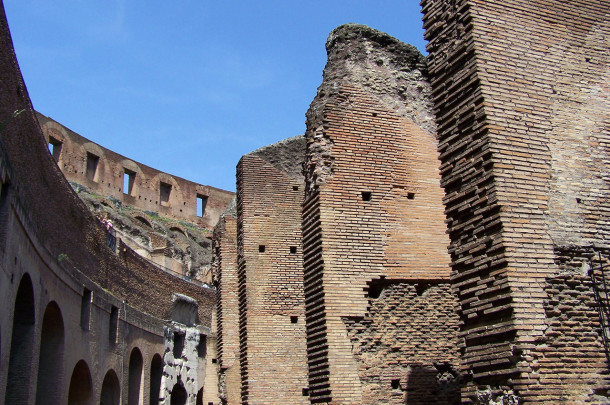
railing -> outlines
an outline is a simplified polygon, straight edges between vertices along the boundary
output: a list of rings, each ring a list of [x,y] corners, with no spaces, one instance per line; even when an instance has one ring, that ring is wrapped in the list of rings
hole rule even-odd
[[[606,356],[610,365],[610,332],[609,328],[610,316],[610,303],[608,291],[608,278],[607,269],[605,263],[602,259],[601,253],[598,253],[598,257],[596,261],[595,258],[590,259],[590,265],[588,274],[591,278],[600,319],[600,323],[604,347]]]

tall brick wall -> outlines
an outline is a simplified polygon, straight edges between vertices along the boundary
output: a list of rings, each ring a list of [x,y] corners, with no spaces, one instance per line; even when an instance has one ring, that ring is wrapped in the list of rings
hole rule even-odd
[[[214,283],[217,289],[217,342],[220,386],[219,393],[224,402],[228,404],[239,404],[241,399],[241,382],[239,360],[239,309],[237,263],[237,226],[236,213],[223,213],[214,231],[213,247],[214,253],[212,268]]]
[[[84,186],[90,191],[105,196],[111,196],[126,204],[145,210],[159,213],[164,216],[185,220],[211,230],[215,225],[220,215],[234,197],[234,193],[209,186],[199,184],[162,172],[105,148],[83,137],[50,118],[36,112],[36,115],[48,143],[54,143],[54,156],[60,169],[68,180]],[[88,175],[88,155],[98,157],[97,166],[94,174]],[[124,190],[124,173],[132,173],[133,183],[131,190]],[[161,200],[161,183],[170,185],[167,202]],[[203,212],[197,212],[197,197],[206,199]]]
[[[550,2],[536,1],[422,1],[430,61],[430,73],[437,118],[442,180],[451,242],[453,280],[459,291],[465,350],[461,366],[473,376],[462,392],[466,401],[475,399],[475,390],[490,384],[495,396],[513,390],[525,402],[555,403],[565,400],[594,402],[607,395],[605,358],[599,333],[599,321],[586,309],[591,302],[592,286],[584,282],[587,260],[599,252],[608,255],[608,147],[609,75],[608,71],[609,1]]]
[[[440,358],[457,378],[457,336],[449,331],[457,331],[456,303],[449,286],[449,261],[439,181],[436,144],[425,97],[428,87],[424,79],[425,65],[417,51],[384,34],[364,26],[348,25],[333,31],[327,43],[329,57],[322,84],[308,114],[306,173],[307,186],[303,212],[303,230],[310,395],[313,403],[329,402],[347,404],[403,403],[406,393],[401,390],[414,384],[408,373],[414,367],[423,367],[430,372]],[[444,292],[441,299],[426,295],[391,293],[396,288],[411,292],[427,283],[437,284]],[[419,301],[428,301],[435,310],[419,314],[411,323],[406,322],[402,310]],[[394,337],[402,343],[390,349],[370,349],[383,334]],[[437,311],[446,314],[444,330],[433,331],[428,328]],[[420,345],[406,336],[427,334],[429,345]],[[402,359],[387,370],[388,363],[392,357]],[[376,377],[371,376],[370,366],[383,373]],[[425,390],[436,390],[436,377],[434,387],[426,385]]]
[[[241,397],[243,404],[304,404],[309,402],[306,395],[307,379],[301,236],[301,205],[303,197],[303,179],[301,170],[304,153],[304,137],[296,137],[245,155],[237,165],[237,226],[240,335]]]

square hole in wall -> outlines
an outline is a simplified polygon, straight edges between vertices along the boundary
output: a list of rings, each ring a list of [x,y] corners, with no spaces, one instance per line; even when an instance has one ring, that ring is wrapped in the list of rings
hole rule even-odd
[[[216,364],[217,363],[217,359],[216,358],[212,358],[212,363]]]
[[[128,169],[124,169],[123,182],[123,190],[124,194],[132,195],[136,174],[135,172]]]
[[[362,195],[362,200],[365,201],[371,201],[372,197],[372,192],[368,191],[364,191],[360,194]]]
[[[87,152],[86,163],[86,177],[91,181],[97,181],[98,168],[99,162],[99,157],[91,153]]]
[[[392,379],[391,381],[391,385],[392,389],[399,389],[400,387],[400,379]]]
[[[172,189],[172,185],[167,183],[161,182],[160,183],[160,190],[159,199],[162,206],[167,206],[169,205],[170,197]]]
[[[81,308],[80,325],[83,330],[89,330],[90,326],[90,316],[91,310],[92,294],[91,290],[85,288],[83,294],[81,301]]]
[[[175,331],[174,330],[173,343],[173,356],[175,359],[183,357],[182,356],[182,355],[184,348],[185,338],[185,334],[181,332]]]
[[[410,191],[407,195],[407,198],[411,200],[414,199],[415,195],[415,193],[411,192]]]
[[[117,342],[119,318],[119,312],[118,307],[112,306],[111,307],[109,325],[109,340],[111,344],[116,344]]]
[[[298,323],[298,316],[290,316],[291,323],[294,324]]]
[[[266,249],[265,245],[259,245],[258,249],[259,253],[264,253]]]
[[[298,191],[299,190],[299,186],[296,186],[296,185],[292,187],[293,191]]]
[[[203,217],[204,215],[208,200],[208,196],[197,194],[197,216],[199,217]]]
[[[62,148],[62,142],[57,139],[50,136],[49,138],[49,142],[48,146],[50,154],[52,155],[56,162],[59,162]]]
[[[290,246],[290,253],[292,254],[296,254],[297,252],[297,247],[295,246]]]
[[[309,396],[309,389],[307,388],[303,388],[302,391],[302,396]]]
[[[207,353],[207,339],[206,335],[200,333],[200,337],[199,342],[197,347],[198,357],[202,358],[206,357]]]

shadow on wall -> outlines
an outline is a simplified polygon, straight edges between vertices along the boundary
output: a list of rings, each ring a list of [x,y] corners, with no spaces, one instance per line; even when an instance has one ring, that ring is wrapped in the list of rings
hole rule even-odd
[[[411,405],[425,405],[438,403],[447,404],[460,404],[460,383],[456,373],[452,369],[449,365],[435,365],[434,367],[428,366],[410,366],[407,375],[404,403]],[[431,390],[430,387],[436,387]]]

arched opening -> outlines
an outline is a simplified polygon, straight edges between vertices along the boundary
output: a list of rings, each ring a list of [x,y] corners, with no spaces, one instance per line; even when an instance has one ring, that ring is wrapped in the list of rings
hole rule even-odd
[[[128,397],[128,405],[141,405],[143,397],[141,392],[142,386],[143,359],[140,351],[138,348],[134,348],[131,353],[129,363]]]
[[[203,405],[203,386],[198,392],[197,394],[196,401],[196,405]]]
[[[172,389],[171,395],[171,399],[170,404],[173,405],[185,405],[186,403],[187,397],[187,393],[182,383],[179,381],[180,382],[176,383]]]
[[[75,366],[71,377],[68,395],[68,405],[87,405],[91,404],[92,382],[90,371],[88,365],[84,360],[80,360]]]
[[[155,354],[152,359],[151,363],[150,374],[150,405],[158,405],[159,401],[163,365],[161,356],[159,354]]]
[[[120,384],[117,376],[114,370],[110,369],[106,374],[103,381],[101,392],[100,401],[100,405],[120,405]]]
[[[30,276],[26,273],[22,278],[19,285],[15,301],[11,342],[8,371],[4,404],[15,404],[28,403],[30,387],[30,379],[34,338],[35,310],[34,293]]]
[[[53,301],[47,305],[43,318],[40,347],[38,377],[37,381],[36,402],[37,405],[50,404],[59,404],[61,397],[61,386],[63,367],[64,339],[64,326],[61,311],[57,303]]]

